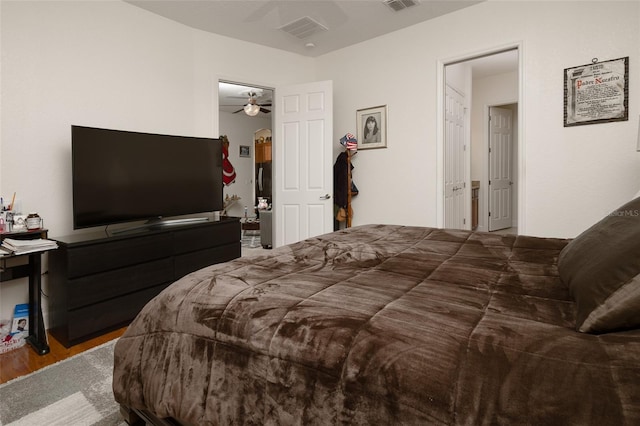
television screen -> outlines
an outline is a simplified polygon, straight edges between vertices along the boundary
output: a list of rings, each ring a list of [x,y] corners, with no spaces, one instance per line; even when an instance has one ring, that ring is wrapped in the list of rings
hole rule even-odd
[[[223,209],[222,146],[219,139],[164,135],[76,126],[72,126],[73,225],[75,229],[133,221],[218,211]]]

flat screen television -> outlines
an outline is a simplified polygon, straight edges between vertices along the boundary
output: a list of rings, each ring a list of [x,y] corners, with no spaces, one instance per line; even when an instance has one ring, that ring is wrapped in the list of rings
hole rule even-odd
[[[143,220],[160,221],[164,218],[212,212],[223,210],[222,145],[220,139],[166,135],[87,127],[74,125],[71,130],[72,143],[73,228],[77,229]]]

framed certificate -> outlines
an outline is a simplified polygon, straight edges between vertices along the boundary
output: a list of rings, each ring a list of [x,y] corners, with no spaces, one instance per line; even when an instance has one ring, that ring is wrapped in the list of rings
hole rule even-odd
[[[564,127],[619,121],[628,121],[628,81],[629,57],[599,62],[595,59],[590,64],[564,69]]]

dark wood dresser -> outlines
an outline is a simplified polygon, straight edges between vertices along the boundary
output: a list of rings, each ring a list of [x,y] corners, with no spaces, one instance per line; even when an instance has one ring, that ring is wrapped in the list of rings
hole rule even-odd
[[[241,231],[239,218],[223,218],[218,221],[145,229],[108,236],[104,233],[78,234],[53,239],[58,243],[59,248],[49,253],[50,333],[67,347],[127,324],[134,318],[144,305],[166,287],[186,274],[210,265],[234,259],[241,256]]]

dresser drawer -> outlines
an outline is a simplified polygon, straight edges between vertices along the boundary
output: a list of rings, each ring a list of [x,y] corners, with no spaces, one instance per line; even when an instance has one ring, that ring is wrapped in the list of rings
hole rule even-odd
[[[179,255],[175,256],[175,276],[176,280],[189,273],[208,266],[237,258],[241,256],[241,242],[234,243],[221,247],[212,248],[185,255]]]
[[[238,222],[224,223],[217,226],[212,226],[186,230],[182,232],[174,234],[174,253],[178,254],[191,252],[232,243],[239,242],[241,238],[241,230],[239,221]]]
[[[69,278],[79,277],[137,264],[165,257],[170,257],[172,252],[171,234],[158,234],[160,235],[147,236],[115,241],[92,245],[85,245],[68,249],[68,269]]]
[[[68,323],[66,327],[63,331],[65,346],[68,347],[86,339],[93,335],[105,332],[107,330],[112,329],[129,322],[140,312],[144,305],[164,289],[169,284],[163,284],[128,295],[104,301],[93,305],[70,311],[68,315]]]
[[[160,260],[137,265],[84,277],[68,280],[68,309],[75,309],[98,302],[134,292],[143,289],[161,284],[173,282],[173,259],[167,258]]]

